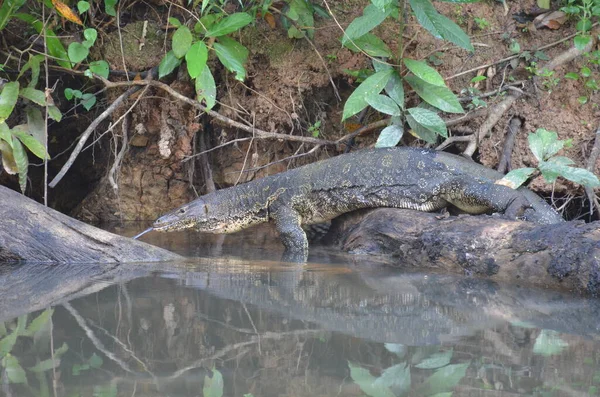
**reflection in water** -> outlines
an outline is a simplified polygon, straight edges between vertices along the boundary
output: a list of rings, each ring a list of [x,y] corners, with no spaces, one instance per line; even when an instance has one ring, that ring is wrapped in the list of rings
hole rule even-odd
[[[285,266],[255,258],[269,257],[270,249],[257,248],[249,254],[254,260],[234,258],[251,234],[198,245],[188,236],[172,245],[184,254],[221,252],[218,258],[195,259],[185,263],[114,265],[91,264],[1,268],[0,275],[0,321],[1,393],[8,396],[339,396],[450,396],[514,395],[567,396],[596,395],[600,380],[599,356],[600,306],[597,301],[461,277],[400,272],[367,264],[364,258],[352,258],[361,263],[343,264],[324,255],[320,264]]]

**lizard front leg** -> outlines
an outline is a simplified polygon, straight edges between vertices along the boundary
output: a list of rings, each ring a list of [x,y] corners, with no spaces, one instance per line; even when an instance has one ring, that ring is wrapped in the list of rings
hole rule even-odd
[[[301,217],[298,212],[289,206],[281,205],[273,209],[271,216],[274,221],[281,240],[285,248],[284,260],[296,262],[305,262],[308,255],[308,240],[306,235],[301,226]]]

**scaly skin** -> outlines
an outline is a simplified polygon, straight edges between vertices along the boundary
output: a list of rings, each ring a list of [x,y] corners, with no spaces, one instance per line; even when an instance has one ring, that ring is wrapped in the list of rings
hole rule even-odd
[[[258,224],[270,221],[274,222],[290,259],[304,261],[308,252],[308,241],[301,226],[324,222],[347,212],[363,208],[388,207],[433,211],[452,205],[470,214],[500,212],[513,219],[520,217],[530,221],[546,224],[562,222],[562,218],[545,202],[526,188],[515,190],[493,183],[501,174],[458,156],[425,149],[402,147],[363,150],[339,156],[244,184],[207,194],[159,218],[153,225],[154,230],[165,231],[193,228],[201,232],[218,233],[231,233]]]

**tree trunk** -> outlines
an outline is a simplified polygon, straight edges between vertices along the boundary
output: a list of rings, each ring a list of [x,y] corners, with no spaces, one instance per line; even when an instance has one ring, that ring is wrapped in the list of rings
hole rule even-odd
[[[118,236],[83,223],[42,205],[10,189],[0,186],[0,263],[19,261],[75,263],[80,262],[101,262],[105,263],[126,262],[143,262],[179,259],[180,256],[170,252],[129,238]]]
[[[437,269],[454,273],[489,277],[493,280],[564,289],[596,295],[600,292],[600,223],[568,222],[550,225],[544,225],[508,220],[495,216],[461,216],[442,219],[436,214],[386,208],[350,213],[334,221],[327,240],[344,250],[355,253],[383,255],[386,262],[402,268],[412,267]]]

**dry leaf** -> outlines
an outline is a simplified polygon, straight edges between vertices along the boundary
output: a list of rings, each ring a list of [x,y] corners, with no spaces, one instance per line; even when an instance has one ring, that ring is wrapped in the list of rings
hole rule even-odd
[[[84,26],[78,15],[73,12],[71,8],[64,3],[59,0],[51,0],[52,4],[60,15],[66,19],[72,22]]]
[[[561,11],[553,11],[542,14],[538,16],[534,19],[533,23],[536,28],[546,27],[554,30],[558,29],[567,21],[567,16],[565,12]]]
[[[271,29],[275,29],[276,27],[276,21],[274,16],[270,13],[265,13],[263,16],[264,19],[268,24],[271,28]]]

